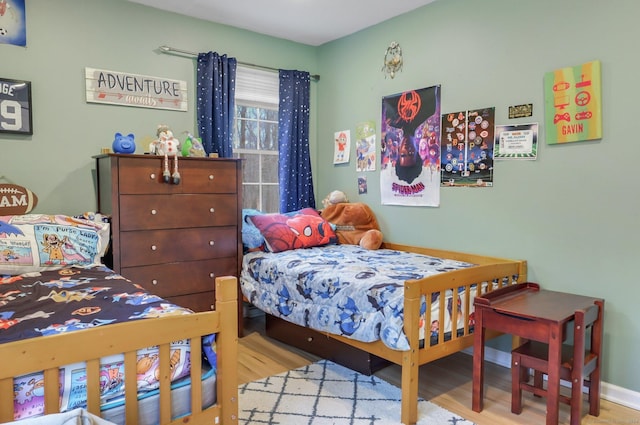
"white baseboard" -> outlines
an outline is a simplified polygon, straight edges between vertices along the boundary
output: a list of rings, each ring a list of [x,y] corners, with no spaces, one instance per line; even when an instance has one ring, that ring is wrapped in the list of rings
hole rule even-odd
[[[601,398],[611,402],[625,406],[636,410],[640,410],[640,392],[634,391],[605,382],[601,382]],[[511,366],[511,354],[491,347],[485,347],[485,360],[503,367],[510,368]],[[468,355],[473,355],[473,348],[468,348],[462,351]]]

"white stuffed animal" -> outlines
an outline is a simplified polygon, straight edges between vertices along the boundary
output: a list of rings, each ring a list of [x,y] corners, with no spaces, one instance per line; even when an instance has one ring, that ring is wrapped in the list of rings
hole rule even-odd
[[[173,136],[173,133],[167,125],[159,125],[157,129],[157,136],[158,138],[151,143],[150,148],[151,153],[164,156],[164,163],[163,180],[165,183],[180,184],[180,174],[178,170],[178,159],[180,148],[180,143],[178,139]],[[169,157],[174,157],[174,169],[172,175],[169,170]]]

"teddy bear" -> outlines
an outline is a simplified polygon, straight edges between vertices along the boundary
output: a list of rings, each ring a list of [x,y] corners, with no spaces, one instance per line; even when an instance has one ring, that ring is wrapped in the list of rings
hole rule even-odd
[[[322,217],[331,224],[335,226],[335,232],[338,238],[339,243],[358,245],[366,249],[378,249],[382,245],[383,239],[383,235],[379,228],[375,215],[367,204],[356,202],[352,203],[348,202],[340,202],[338,203],[328,203],[321,213]]]

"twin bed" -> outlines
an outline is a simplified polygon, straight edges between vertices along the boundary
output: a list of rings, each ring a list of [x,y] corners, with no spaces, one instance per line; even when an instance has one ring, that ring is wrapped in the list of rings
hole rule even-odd
[[[195,314],[161,300],[95,261],[104,251],[105,227],[90,220],[57,216],[0,216],[0,359],[0,423],[37,415],[51,414],[80,407],[113,423],[237,423],[238,406],[237,373],[237,279],[233,277],[216,278],[216,311]],[[418,366],[473,345],[473,297],[526,279],[526,262],[386,243],[378,250],[367,250],[354,245],[336,244],[336,239],[323,233],[318,246],[293,246],[280,252],[258,248],[244,254],[240,284],[243,295],[258,308],[295,326],[310,327],[333,339],[402,366],[401,422],[407,425],[417,423]],[[313,214],[309,224],[291,215],[284,220],[297,229],[329,229]],[[62,251],[53,256],[55,249],[43,243],[56,233]],[[53,306],[61,306],[67,316],[54,315]],[[32,311],[22,310],[25,305],[36,308]],[[98,307],[97,300],[107,301]]]
[[[120,424],[236,423],[238,414],[237,363],[237,279],[233,277],[217,277],[215,283],[215,311],[195,313],[153,295],[99,263],[108,241],[108,224],[77,217],[28,214],[0,217],[0,356],[3,362],[0,372],[0,422],[35,423],[57,423],[58,412],[85,414]]]
[[[418,381],[419,366],[473,345],[474,312],[473,299],[477,296],[505,286],[526,281],[527,262],[478,255],[386,243],[379,250],[367,250],[357,245],[337,244],[312,212],[302,211],[298,214],[290,213],[284,217],[254,220],[251,212],[246,213],[243,239],[250,252],[245,252],[240,280],[243,296],[256,307],[281,320],[290,329],[278,331],[280,335],[295,335],[297,327],[311,328],[330,338],[401,366],[401,387],[402,392],[401,421],[407,425],[417,423]],[[322,229],[322,237],[317,245],[283,236],[287,226],[293,226],[296,234],[305,234],[298,229]],[[289,238],[289,249],[281,242]],[[312,215],[301,219],[300,215]]]

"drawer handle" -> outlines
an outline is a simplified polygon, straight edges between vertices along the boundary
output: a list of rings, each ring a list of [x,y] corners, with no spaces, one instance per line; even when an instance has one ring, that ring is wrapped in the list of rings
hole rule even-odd
[[[153,285],[157,285],[158,283],[159,282],[155,279],[153,279],[152,282]]]
[[[155,215],[157,214],[157,210],[153,209],[151,211],[151,215]]]
[[[156,179],[156,175],[157,174],[154,173],[150,174],[150,178],[151,180],[155,180]]]
[[[212,246],[216,245],[215,244],[215,241],[211,240],[210,242],[209,240],[209,245]]]
[[[213,208],[210,208],[209,212],[210,210],[210,213],[214,213],[215,212],[215,208],[211,207]]]
[[[307,342],[311,342],[310,343],[313,341],[313,337],[308,337],[307,340]]]
[[[209,272],[209,277],[213,279],[214,277],[215,279],[215,273],[211,272],[210,274]]]
[[[209,175],[208,178],[209,180],[213,180],[214,179],[214,175]]]
[[[151,248],[152,252],[153,251],[157,250],[157,246],[156,245],[152,245]]]

